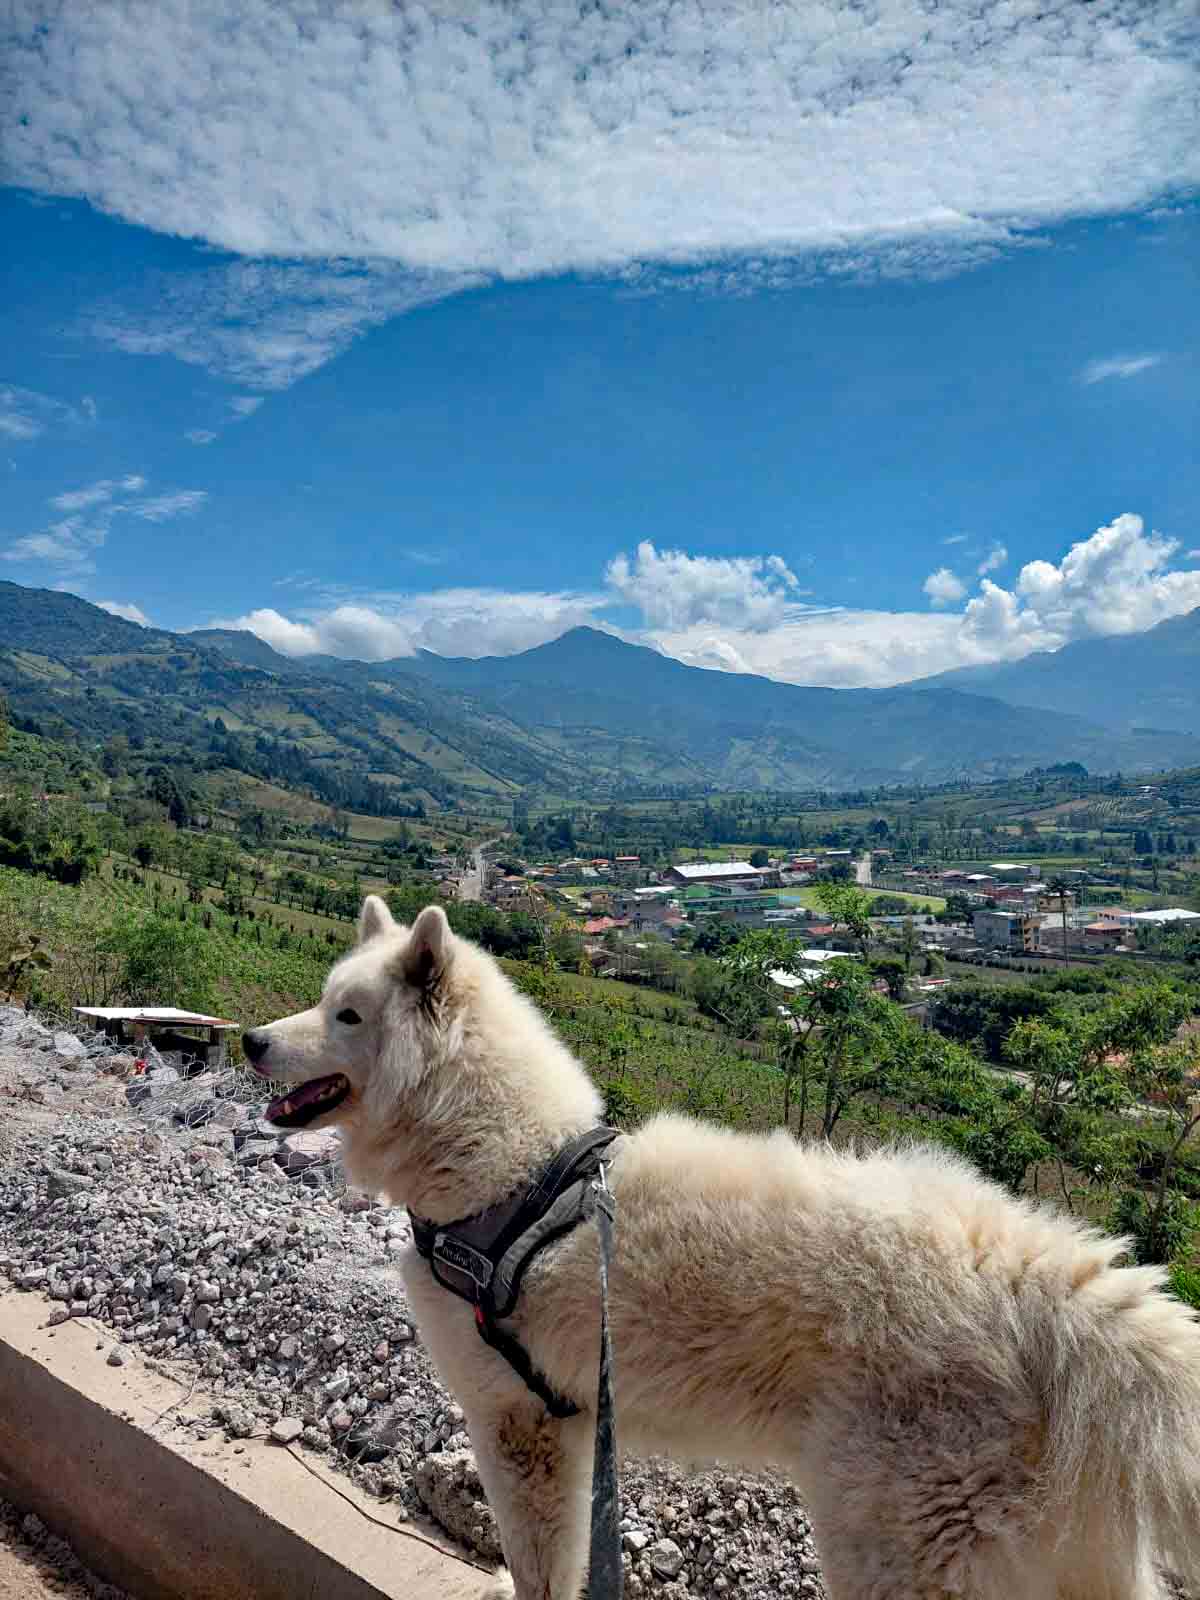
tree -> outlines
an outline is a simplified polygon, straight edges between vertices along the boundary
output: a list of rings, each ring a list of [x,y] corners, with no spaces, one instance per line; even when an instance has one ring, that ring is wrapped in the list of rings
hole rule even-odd
[[[870,964],[870,970],[873,976],[883,980],[887,987],[889,999],[895,1002],[903,1001],[908,973],[908,965],[899,957],[891,955],[875,957]]]
[[[1068,945],[1067,901],[1070,895],[1070,886],[1062,875],[1055,875],[1049,882],[1047,886],[1049,892],[1058,897],[1062,934],[1062,953],[1064,964],[1069,964],[1070,959]]]
[[[764,868],[768,866],[769,862],[769,855],[767,850],[760,847],[752,851],[749,858],[750,865],[756,868]]]
[[[1136,1055],[1131,1063],[1130,1078],[1135,1092],[1168,1113],[1171,1140],[1162,1154],[1158,1179],[1149,1195],[1127,1190],[1118,1201],[1114,1217],[1117,1227],[1133,1235],[1138,1261],[1149,1263],[1168,1262],[1179,1256],[1200,1227],[1200,1212],[1187,1196],[1172,1186],[1184,1149],[1200,1127],[1200,1045],[1194,1039],[1185,1044],[1171,1044]]]
[[[873,991],[871,975],[864,964],[847,959],[831,961],[798,992],[793,1008],[798,1023],[814,1036],[812,1047],[823,1083],[822,1136],[829,1140],[851,1099],[868,1087],[886,1059],[898,1025],[904,1022],[903,1014]]]
[[[1156,1087],[1174,1098],[1178,1107],[1186,1106],[1185,1076],[1169,1043],[1194,1003],[1193,995],[1161,983],[1109,993],[1091,1010],[1069,1009],[1060,997],[1043,1017],[1018,1022],[1003,1045],[1006,1060],[1025,1075],[1030,1089],[1029,1116],[1034,1129],[1045,1140],[1057,1167],[1061,1194],[1069,1209],[1074,1209],[1074,1196],[1067,1183],[1067,1168],[1086,1175],[1089,1184],[1130,1186],[1133,1176],[1132,1124],[1118,1117]],[[1186,1117],[1183,1137],[1171,1156],[1172,1165],[1194,1125]]]
[[[912,917],[907,915],[902,922],[899,945],[906,975],[911,972],[912,962],[920,943]]]
[[[853,885],[837,883],[819,883],[814,890],[814,897],[818,905],[835,925],[844,927],[852,938],[858,942],[864,959],[868,956],[872,930],[869,915],[870,898],[865,892]]]

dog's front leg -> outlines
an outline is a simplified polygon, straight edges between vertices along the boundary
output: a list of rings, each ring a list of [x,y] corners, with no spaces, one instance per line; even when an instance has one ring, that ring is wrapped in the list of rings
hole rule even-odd
[[[586,1415],[560,1420],[551,1417],[535,1399],[523,1400],[483,1417],[467,1415],[479,1472],[496,1520],[513,1587],[500,1586],[495,1596],[515,1595],[515,1600],[579,1600],[586,1566],[593,1424]]]

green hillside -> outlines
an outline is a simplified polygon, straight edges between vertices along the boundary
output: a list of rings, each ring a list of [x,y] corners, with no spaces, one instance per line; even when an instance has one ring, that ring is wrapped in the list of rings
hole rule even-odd
[[[1165,621],[1145,632],[1076,641],[1053,653],[1040,652],[1014,663],[960,669],[924,680],[916,688],[942,687],[990,696],[1012,704],[1086,717],[1113,729],[1148,728],[1200,733],[1200,608]]]
[[[798,687],[754,676],[701,670],[592,629],[576,628],[553,642],[511,657],[476,660],[429,655],[372,664],[329,657],[286,658],[246,631],[210,630],[181,635],[131,624],[71,595],[0,583],[0,684],[19,726],[97,748],[116,739],[168,761],[226,769],[310,795],[326,804],[384,816],[417,816],[429,807],[504,817],[518,795],[569,798],[851,788],[1011,777],[1043,764],[1077,760],[1094,772],[1151,770],[1200,764],[1200,741],[1181,734],[1117,733],[1075,716],[1031,711],[951,688],[852,690]]]

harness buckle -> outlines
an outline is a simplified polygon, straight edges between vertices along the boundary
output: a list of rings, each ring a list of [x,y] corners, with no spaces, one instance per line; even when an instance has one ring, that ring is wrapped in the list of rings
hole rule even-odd
[[[466,1244],[461,1239],[440,1230],[435,1238],[431,1254],[434,1262],[464,1276],[474,1283],[480,1292],[487,1291],[493,1277],[494,1265],[486,1255]]]

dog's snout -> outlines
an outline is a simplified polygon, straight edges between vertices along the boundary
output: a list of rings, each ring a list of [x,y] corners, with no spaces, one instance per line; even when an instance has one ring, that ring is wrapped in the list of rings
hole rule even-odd
[[[252,1064],[257,1064],[261,1061],[267,1050],[270,1042],[269,1037],[264,1029],[245,1030],[242,1035],[242,1044],[246,1056]]]

